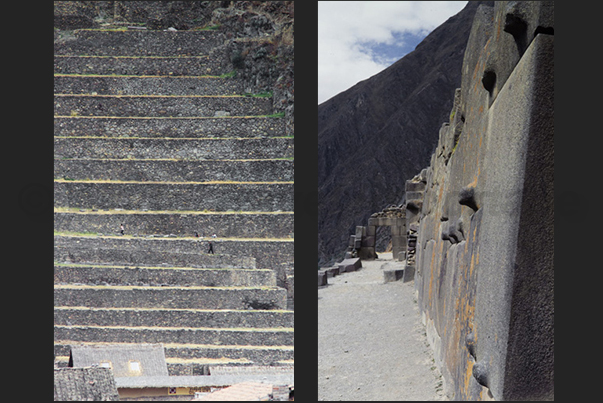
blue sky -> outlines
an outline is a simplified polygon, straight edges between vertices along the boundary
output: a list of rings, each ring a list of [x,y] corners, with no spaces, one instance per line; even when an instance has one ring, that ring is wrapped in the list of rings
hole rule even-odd
[[[358,82],[377,74],[414,49],[431,31],[464,8],[468,1],[318,1],[318,100],[319,104],[356,84]]]

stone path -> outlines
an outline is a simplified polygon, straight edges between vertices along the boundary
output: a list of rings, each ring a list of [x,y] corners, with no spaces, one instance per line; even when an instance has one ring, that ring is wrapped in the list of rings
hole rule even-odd
[[[432,352],[427,343],[424,327],[421,323],[417,305],[414,298],[414,283],[391,282],[384,284],[381,266],[392,259],[391,253],[381,253],[376,261],[363,261],[360,271],[343,274],[329,279],[329,285],[318,289],[318,400],[346,401],[367,400],[444,400],[442,379],[435,365]]]

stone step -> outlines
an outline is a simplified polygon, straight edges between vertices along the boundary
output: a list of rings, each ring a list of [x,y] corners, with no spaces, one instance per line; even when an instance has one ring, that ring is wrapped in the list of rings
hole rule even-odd
[[[294,152],[294,138],[290,137],[254,138],[217,138],[195,139],[119,138],[89,137],[54,137],[54,153],[55,159],[71,158],[94,159],[189,159],[198,161],[205,159],[215,160],[220,159],[260,159],[293,158]]]
[[[90,210],[80,211],[54,211],[54,230],[60,232],[95,233],[118,235],[119,231],[119,224],[124,223],[127,234],[149,235],[162,234],[166,235],[171,234],[181,237],[193,237],[195,230],[201,236],[210,236],[214,234],[219,234],[221,238],[292,238],[294,231],[294,217],[293,212],[276,213],[244,212],[206,213],[193,211],[189,212],[174,212],[164,211],[152,212],[128,211],[98,211],[94,212]]]
[[[104,327],[90,326],[67,326],[55,325],[54,330],[54,341],[67,340],[78,342],[132,343],[163,343],[196,344],[239,345],[274,346],[293,346],[294,338],[293,328],[264,329],[248,328],[231,328],[221,329],[201,327],[197,328],[179,327],[142,327],[108,326]]]
[[[230,269],[226,268],[218,269],[209,268],[203,269],[184,267],[126,266],[55,264],[54,269],[54,284],[79,283],[79,284],[96,285],[167,286],[206,286],[215,287],[242,286],[246,287],[275,286],[276,280],[274,271],[266,269]]]
[[[178,31],[132,30],[126,31],[104,30],[74,30],[72,34],[62,40],[55,40],[54,47],[54,54],[75,56],[82,55],[117,56],[198,56],[208,55],[211,51],[224,43],[225,38],[222,33],[213,31]]]
[[[226,66],[222,66],[218,55],[167,57],[154,56],[150,57],[128,56],[74,56],[54,55],[54,72],[60,74],[91,74],[108,75],[112,74],[121,75],[160,75],[181,76],[220,75],[230,73]]]
[[[226,137],[231,138],[268,137],[285,135],[285,120],[281,118],[269,117],[220,117],[216,118],[200,117],[167,117],[163,118],[131,117],[69,117],[54,117],[54,136],[98,136],[105,137],[194,138]]]
[[[294,164],[293,160],[277,159],[239,159],[188,161],[184,160],[150,159],[54,159],[54,178],[59,179],[68,178],[78,180],[105,180],[144,181],[159,182],[163,181],[178,182],[233,181],[258,182],[285,181],[293,181]]]
[[[76,181],[54,180],[54,207],[110,209],[120,208],[131,210],[201,210],[226,211],[230,210],[241,211],[293,211],[293,182],[207,182],[203,183],[129,182]]]
[[[233,256],[219,253],[213,254],[206,254],[206,245],[200,252],[192,253],[146,250],[121,250],[106,247],[94,249],[84,246],[59,246],[54,248],[54,258],[57,263],[65,263],[94,264],[149,266],[182,267],[213,268],[243,268],[254,269],[256,264],[254,257],[240,256]]]
[[[156,308],[152,309],[130,308],[95,308],[80,306],[63,307],[55,305],[54,312],[54,323],[58,325],[101,326],[110,326],[116,324],[132,327],[173,326],[186,328],[205,327],[228,328],[232,327],[237,328],[294,328],[294,316],[293,311],[285,310],[228,310],[174,309]]]
[[[66,75],[54,74],[54,94],[91,94],[95,93],[101,95],[242,95],[245,91],[241,81],[231,78],[227,78],[200,76],[125,76],[87,75]]]
[[[144,238],[113,236],[73,236],[55,235],[54,239],[55,247],[55,260],[62,262],[71,262],[75,263],[84,262],[88,259],[98,259],[87,261],[105,263],[118,262],[123,263],[156,266],[164,262],[169,264],[169,258],[173,262],[198,262],[190,264],[176,264],[172,266],[198,266],[206,268],[225,268],[230,264],[234,267],[268,269],[277,270],[277,279],[284,280],[285,267],[280,267],[282,262],[294,262],[294,239],[288,239],[235,239],[231,240],[218,238],[211,239],[215,255],[204,253],[208,250],[207,239],[189,238],[182,239],[174,238]],[[239,257],[240,261],[235,260],[235,256]],[[127,221],[124,226],[129,229]],[[70,260],[72,255],[74,260]]]
[[[134,116],[143,117],[183,117],[187,116],[196,117],[212,117],[227,113],[232,116],[268,115],[272,113],[272,98],[237,96],[192,96],[120,95],[83,95],[55,94],[54,99],[54,116],[121,116],[130,117]]]
[[[269,365],[279,361],[294,360],[294,350],[293,346],[252,346],[218,345],[188,344],[164,343],[166,361],[171,361],[173,365],[179,360],[222,360],[226,359],[231,360],[242,361],[259,365]],[[70,352],[70,345],[91,344],[99,345],[96,343],[85,343],[70,341],[60,341],[55,343],[54,351],[57,357],[68,357]],[[201,361],[194,361],[199,364]]]
[[[274,287],[204,287],[192,286],[188,287],[152,286],[95,286],[68,284],[66,285],[54,284],[54,306],[82,306],[104,308],[160,308],[195,309],[286,309],[286,290]]]

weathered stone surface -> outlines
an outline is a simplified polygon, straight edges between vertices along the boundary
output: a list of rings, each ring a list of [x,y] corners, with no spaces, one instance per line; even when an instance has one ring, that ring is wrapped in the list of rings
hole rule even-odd
[[[167,287],[157,286],[153,287],[121,286],[63,286],[55,285],[54,298],[55,306],[83,306],[101,308],[163,308],[186,309],[286,309],[286,290],[279,288],[239,288],[235,287],[227,288],[199,287]]]
[[[105,159],[97,164],[113,165],[113,170],[124,166],[127,174],[123,177],[132,177],[132,174],[127,172],[127,167],[131,170],[137,167],[144,168],[146,164],[156,164],[159,169],[166,166],[178,173],[178,166],[190,161],[202,163],[206,160],[221,159],[229,160],[238,159],[258,159],[293,158],[293,138],[281,138],[211,139],[135,139],[113,138],[109,139],[89,138],[66,138],[55,138],[54,143],[55,158],[82,159]],[[176,156],[180,161],[147,162],[143,161],[127,161],[127,159],[166,159],[173,160]],[[110,159],[125,159],[126,161],[110,161]],[[198,179],[203,179],[208,175],[203,175]],[[140,172],[139,177],[145,178]]]
[[[456,400],[482,400],[486,395],[498,400],[550,400],[554,399],[553,276],[553,146],[554,119],[552,2],[497,2],[496,7],[479,6],[465,55],[462,87],[450,118],[450,128],[461,115],[460,133],[452,153],[446,154],[457,135],[443,130],[428,171],[422,211],[414,216],[412,209],[407,210],[407,217],[420,219],[417,239],[415,284],[418,291],[418,302],[450,397]]]
[[[108,209],[122,208],[129,210],[145,209],[152,210],[189,210],[208,209],[216,211],[238,210],[247,211],[260,211],[293,210],[293,184],[257,184],[253,183],[229,184],[196,184],[186,183],[178,184],[154,183],[150,184],[142,182],[137,183],[87,182],[64,181],[54,183],[54,202],[56,207],[86,208],[90,207]]]
[[[239,270],[195,269],[188,268],[184,269],[173,268],[151,268],[134,266],[110,267],[83,265],[75,265],[60,266],[55,265],[54,278],[54,283],[77,283],[93,285],[131,285],[142,286],[146,285],[153,286],[276,286],[276,277],[275,272],[271,270],[243,269]]]
[[[355,271],[361,268],[362,266],[361,259],[359,258],[354,258],[352,259],[345,259],[341,262],[337,264],[340,268],[340,273],[343,272],[348,272]]]
[[[103,116],[146,117],[214,117],[216,111],[228,111],[233,116],[268,115],[272,113],[272,100],[268,98],[260,98],[237,96],[218,97],[214,96],[203,97],[187,96],[114,96],[82,95],[62,95],[58,98],[55,93],[54,108],[54,114],[58,116]]]
[[[327,283],[328,276],[326,271],[319,270],[318,273],[318,286],[324,286],[328,284],[328,281]]]
[[[227,310],[157,309],[133,309],[65,307],[54,307],[54,320],[56,325],[95,326],[111,326],[117,323],[130,327],[150,327],[154,326],[167,327],[177,324],[183,327],[191,327],[240,328],[244,327],[257,328],[268,328],[275,327],[294,328],[294,315],[292,311],[274,310]]]
[[[402,279],[404,283],[414,280],[415,269],[415,265],[408,265],[408,264],[404,266],[404,267]]]
[[[364,247],[361,247],[359,251],[358,252],[358,258],[359,258],[363,260],[373,260],[377,258],[378,256],[376,252],[375,251],[375,247],[373,246],[368,246]]]
[[[222,238],[290,238],[294,232],[294,213],[270,214],[255,213],[237,214],[233,212],[227,213],[192,213],[170,214],[166,212],[138,212],[134,214],[121,214],[117,211],[107,212],[93,212],[89,209],[82,212],[54,212],[54,227],[56,231],[65,232],[88,233],[98,233],[114,235],[119,234],[119,224],[124,222],[127,234],[151,235],[174,234],[180,237],[192,237],[195,231],[204,237],[216,234]]]
[[[272,346],[293,345],[293,331],[289,329],[264,329],[260,330],[236,329],[179,328],[153,328],[149,329],[133,327],[97,327],[75,326],[63,326],[55,325],[54,331],[56,340],[79,340],[88,342],[158,343],[205,344]]]
[[[211,50],[222,44],[225,38],[223,33],[212,31],[181,31],[168,33],[161,31],[148,30],[144,31],[108,31],[83,30],[75,31],[73,39],[66,41],[54,43],[54,55],[80,55],[115,56],[127,55],[132,56],[173,56],[190,55],[197,56],[210,54]]]
[[[201,118],[185,118],[181,117],[161,118],[139,118],[125,117],[121,118],[101,117],[54,117],[54,136],[78,136],[84,131],[89,136],[112,137],[132,137],[151,138],[155,137],[176,138],[200,138],[234,137],[241,138],[282,136],[285,121],[279,118],[257,117],[240,117],[218,118],[209,117]]]
[[[384,267],[383,270],[384,279],[384,283],[393,282],[402,279],[403,274],[405,269],[393,267]]]

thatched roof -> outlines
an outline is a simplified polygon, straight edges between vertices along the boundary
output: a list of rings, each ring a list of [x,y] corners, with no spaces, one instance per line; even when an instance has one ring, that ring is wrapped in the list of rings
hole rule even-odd
[[[72,345],[70,355],[69,366],[74,367],[99,366],[99,367],[108,366],[113,369],[114,377],[163,376],[168,376],[167,365],[163,345],[159,344],[99,344],[97,345]]]
[[[98,367],[94,368],[54,368],[54,401],[118,401],[119,399],[117,390],[112,371],[108,368],[103,368]]]

